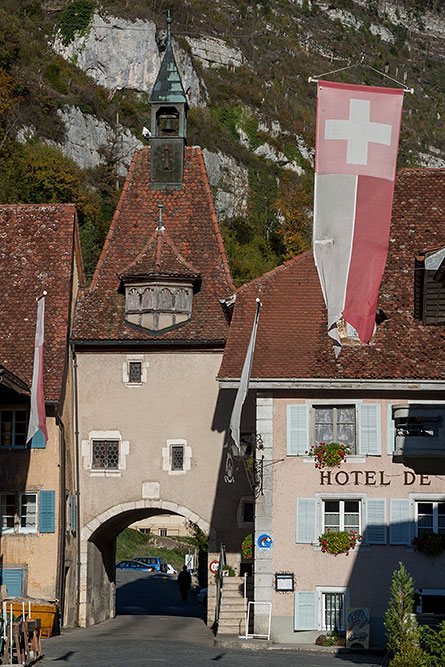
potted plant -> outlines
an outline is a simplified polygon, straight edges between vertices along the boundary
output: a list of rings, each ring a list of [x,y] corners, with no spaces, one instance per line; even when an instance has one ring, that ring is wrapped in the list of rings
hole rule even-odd
[[[253,558],[253,538],[252,533],[249,533],[244,539],[241,545],[241,550],[244,558],[250,560]]]
[[[327,552],[336,555],[344,552],[347,556],[350,550],[355,548],[357,542],[362,541],[362,536],[358,534],[358,532],[353,530],[335,531],[328,528],[319,538],[319,542],[322,552]]]
[[[347,456],[351,454],[350,447],[347,445],[333,442],[327,443],[322,442],[311,446],[310,450],[306,454],[315,458],[315,467],[320,469],[326,467],[338,467],[342,461],[345,461]]]
[[[414,538],[413,543],[416,547],[418,551],[427,555],[433,556],[438,555],[445,550],[445,535],[432,532],[428,532],[421,535],[421,536]]]

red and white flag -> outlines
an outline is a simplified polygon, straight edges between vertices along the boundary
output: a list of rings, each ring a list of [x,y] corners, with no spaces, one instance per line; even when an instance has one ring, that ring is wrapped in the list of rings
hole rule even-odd
[[[360,340],[368,344],[373,334],[378,293],[387,255],[403,97],[403,90],[397,89],[341,84],[323,81],[318,83],[314,219],[313,243],[315,260],[328,312],[328,333],[333,338],[336,354],[341,350],[337,322],[342,317],[357,330]]]
[[[44,433],[46,443],[48,438],[46,426],[46,415],[43,385],[43,358],[44,324],[45,295],[38,300],[34,356],[34,363],[31,390],[31,406],[27,437],[27,442],[29,442],[39,429]]]

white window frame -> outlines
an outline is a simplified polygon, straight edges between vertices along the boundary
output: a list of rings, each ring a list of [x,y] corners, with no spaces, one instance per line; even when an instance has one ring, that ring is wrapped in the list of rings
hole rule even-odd
[[[362,535],[363,521],[363,501],[359,498],[349,498],[338,495],[336,498],[321,497],[321,520],[322,534],[327,530],[328,526],[325,525],[325,502],[330,501],[339,502],[339,516],[340,514],[339,523],[340,523],[339,530],[344,531],[345,530],[344,523],[345,508],[344,507],[345,502],[359,502],[359,522],[358,533]]]
[[[414,523],[414,531],[416,538],[418,535],[418,503],[424,502],[425,503],[433,503],[433,532],[438,532],[438,518],[437,507],[438,503],[445,503],[445,496],[440,494],[409,494],[409,498],[411,502],[412,515],[412,519]]]
[[[19,494],[18,501],[18,517],[19,521],[18,526],[18,533],[37,533],[38,529],[39,519],[39,513],[38,498],[39,494],[36,492],[25,492]],[[35,498],[35,525],[31,527],[22,527],[21,524],[22,519],[23,497],[26,496],[31,496],[32,494]]]
[[[10,445],[3,445],[0,435],[0,450],[25,449],[27,444],[28,443],[21,444],[19,445],[15,444],[15,434],[16,420],[15,416],[17,412],[23,412],[26,414],[25,429],[27,428],[28,419],[29,417],[27,408],[24,404],[24,406],[15,406],[7,407],[5,406],[0,409],[0,429],[2,422],[2,416],[1,416],[3,412],[12,412],[14,416],[13,415],[12,430],[11,438],[12,444]],[[26,440],[26,434],[25,437]]]
[[[343,611],[344,615],[342,628],[337,628],[341,631],[345,631],[346,617],[347,609],[348,611],[350,605],[349,596],[349,587],[327,586],[317,586],[316,591],[318,595],[318,629],[326,631],[325,621],[324,594],[343,594],[344,598],[344,602]]]
[[[334,420],[333,424],[334,428],[334,434],[332,442],[338,442],[336,435],[337,426],[337,422],[335,418],[336,414],[336,409],[349,407],[354,409],[355,444],[354,451],[350,454],[356,457],[359,444],[358,441],[359,434],[358,421],[358,403],[349,401],[347,402],[334,402],[330,403],[323,401],[322,402],[312,403],[310,409],[310,441],[312,445],[316,445],[316,423],[315,419],[316,413],[316,409],[334,409]]]
[[[123,439],[120,431],[90,431],[88,439],[82,440],[81,447],[82,447],[83,469],[88,470],[91,477],[121,477],[123,471],[127,470],[127,457],[129,454],[130,445],[129,441]],[[118,448],[118,467],[105,469],[101,468],[93,468],[93,440],[110,440],[119,441]]]
[[[179,438],[175,439],[167,439],[166,446],[162,448],[162,469],[168,472],[169,475],[185,475],[191,468],[192,448],[187,445],[187,440]],[[183,446],[184,451],[183,462],[183,469],[172,469],[172,447],[176,446]]]
[[[147,382],[148,374],[149,362],[145,360],[145,354],[128,354],[123,362],[122,369],[122,379],[124,384],[129,388],[134,387],[140,387]],[[130,363],[141,363],[141,381],[138,383],[134,382],[130,382]]]
[[[322,534],[324,530],[324,508],[323,501],[327,500],[342,501],[360,501],[359,523],[360,527],[359,534],[363,535],[366,528],[366,508],[367,494],[351,493],[318,493],[314,495],[317,502],[317,518],[318,536]],[[322,550],[317,541],[313,543],[313,545],[315,550]],[[363,542],[357,544],[353,552],[359,548],[357,547],[363,548]],[[365,550],[370,547],[365,546]]]

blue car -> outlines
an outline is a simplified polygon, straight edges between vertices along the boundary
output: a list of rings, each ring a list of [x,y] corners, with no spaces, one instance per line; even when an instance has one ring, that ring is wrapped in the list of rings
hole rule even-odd
[[[116,569],[127,569],[143,571],[149,572],[153,571],[153,568],[149,566],[142,562],[135,560],[122,560],[116,564]]]
[[[167,572],[167,565],[162,558],[156,557],[138,557],[133,560],[139,562],[146,564],[151,570],[151,571],[155,571],[165,573]]]

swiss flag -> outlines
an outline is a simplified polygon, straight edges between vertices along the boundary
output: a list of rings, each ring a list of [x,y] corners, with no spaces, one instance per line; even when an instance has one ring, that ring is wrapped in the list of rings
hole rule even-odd
[[[314,217],[314,255],[328,312],[328,333],[333,338],[337,354],[341,348],[336,323],[342,317],[356,329],[362,342],[369,342],[373,334],[378,291],[386,262],[403,98],[403,90],[342,84],[322,81],[318,85]]]

